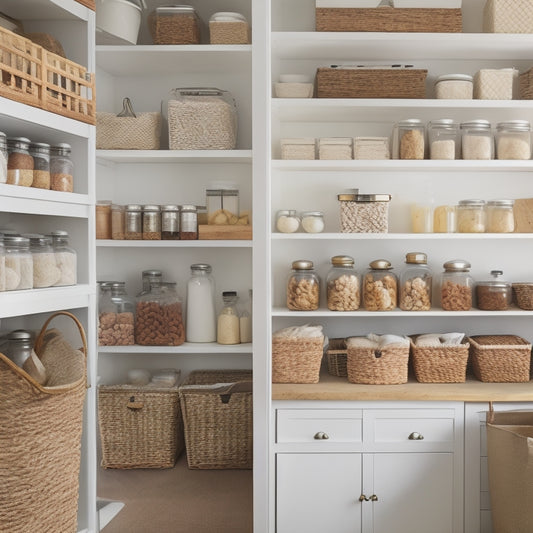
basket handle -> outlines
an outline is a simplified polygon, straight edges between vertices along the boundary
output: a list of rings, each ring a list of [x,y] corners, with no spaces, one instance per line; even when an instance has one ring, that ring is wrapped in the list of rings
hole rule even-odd
[[[242,382],[237,382],[230,385],[221,392],[220,395],[221,402],[224,404],[228,403],[233,393],[244,393],[253,391],[253,381],[240,381]]]
[[[489,406],[489,410],[487,414],[487,417],[486,422],[490,423],[491,425],[494,421],[494,406],[492,401],[490,401],[488,402]]]
[[[126,404],[127,408],[134,411],[142,409],[144,406],[143,402],[135,401],[135,396],[131,396]]]

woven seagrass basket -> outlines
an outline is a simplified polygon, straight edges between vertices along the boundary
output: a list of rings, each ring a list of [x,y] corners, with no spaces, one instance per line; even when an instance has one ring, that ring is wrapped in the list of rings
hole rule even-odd
[[[527,310],[533,310],[533,283],[512,283],[512,289],[514,296],[515,301],[517,305],[520,309]]]
[[[121,149],[138,150],[158,150],[160,146],[161,122],[161,113],[157,112],[153,112],[137,113],[135,117],[126,116],[120,117],[113,113],[103,112],[96,112],[96,148],[107,150]]]
[[[345,338],[333,338],[329,340],[329,344],[326,353],[328,372],[331,375],[339,377],[347,377],[347,347]]]
[[[530,366],[532,345],[526,340],[518,336],[512,335],[480,335],[468,338],[473,371],[477,379],[484,382],[528,382],[530,378]]]
[[[180,400],[184,423],[184,428],[188,465],[190,469],[251,469],[253,465],[253,422],[252,399],[252,370],[198,370],[192,372],[180,388]]]
[[[469,343],[465,338],[460,345],[456,346],[425,347],[415,345],[417,336],[410,337],[411,351],[411,359],[416,378],[419,382],[426,383],[460,383],[466,381],[466,374],[469,351]]]
[[[323,346],[324,338],[322,336],[313,338],[272,338],[272,383],[319,383],[320,368],[323,355]]]
[[[520,99],[524,100],[528,100],[533,99],[533,68],[531,68],[519,75],[519,83]]]

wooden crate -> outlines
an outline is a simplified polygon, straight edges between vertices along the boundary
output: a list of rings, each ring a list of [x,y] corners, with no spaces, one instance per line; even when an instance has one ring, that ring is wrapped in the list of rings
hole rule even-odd
[[[252,240],[252,227],[249,225],[217,225],[199,224],[199,240]]]

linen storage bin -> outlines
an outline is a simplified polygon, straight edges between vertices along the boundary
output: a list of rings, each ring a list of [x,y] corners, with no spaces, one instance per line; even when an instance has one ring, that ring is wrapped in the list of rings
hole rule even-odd
[[[126,116],[120,117],[113,113],[103,112],[96,112],[96,149],[111,150],[157,150],[160,148],[161,114],[157,112],[136,113],[136,117]]]
[[[225,12],[218,12],[211,15],[209,22],[210,44],[246,44],[250,43],[250,27],[245,17],[241,13]]]
[[[487,0],[484,7],[483,16],[483,31],[490,33],[533,33],[533,3],[529,0]]]
[[[484,382],[528,382],[530,378],[530,365],[532,345],[526,340],[516,335],[479,335],[468,338],[473,371],[477,379]]]
[[[352,138],[333,137],[335,138],[320,138],[318,142],[318,151],[320,160],[351,160],[353,157],[353,142]]]
[[[98,415],[102,452],[101,466],[105,468],[127,469],[138,468],[169,468],[174,466],[177,458],[184,448],[183,435],[183,424],[180,411],[178,387],[163,387],[159,388],[124,384],[122,385],[101,385],[98,389]]]
[[[188,465],[190,469],[250,469],[253,465],[253,422],[252,399],[252,370],[198,370],[192,372],[180,387],[180,402],[183,415]]]
[[[277,98],[313,98],[314,86],[312,77],[306,75],[294,74],[281,74],[279,77],[279,82],[274,84],[274,93]]]
[[[320,368],[323,355],[323,348],[324,336],[311,338],[272,338],[272,383],[319,383]]]
[[[288,138],[284,139],[281,139],[281,160],[314,160],[316,157],[316,142],[315,138]]]
[[[342,193],[337,196],[340,203],[340,221],[342,233],[388,233],[388,228],[389,203],[391,199],[391,195],[385,194],[364,194]]]
[[[333,338],[329,340],[329,344],[326,353],[328,372],[331,375],[339,377],[347,377],[347,353],[346,338]]]
[[[488,100],[513,100],[514,88],[518,81],[518,70],[511,68],[503,68],[501,69],[482,69],[477,72],[474,77],[474,98]]]
[[[531,68],[519,75],[519,85],[520,99],[525,100],[533,99],[533,68]]]

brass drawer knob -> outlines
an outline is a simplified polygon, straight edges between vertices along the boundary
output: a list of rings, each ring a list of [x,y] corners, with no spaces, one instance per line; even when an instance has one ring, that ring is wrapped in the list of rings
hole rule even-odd
[[[423,440],[424,438],[425,437],[421,434],[417,432],[413,432],[409,435],[408,439],[411,440]]]
[[[324,432],[320,432],[322,431],[315,433],[314,438],[316,440],[328,440],[329,438],[329,436]]]

